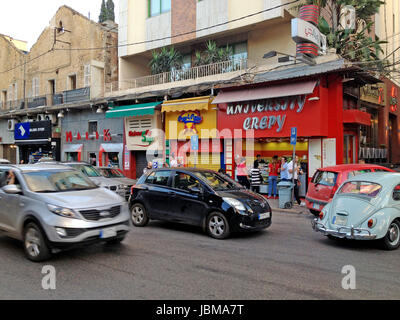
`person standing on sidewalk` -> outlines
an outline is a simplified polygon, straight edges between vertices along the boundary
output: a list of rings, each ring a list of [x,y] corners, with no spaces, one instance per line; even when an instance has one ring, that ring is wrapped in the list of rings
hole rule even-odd
[[[289,176],[288,167],[287,159],[284,155],[281,159],[281,164],[279,170],[278,170],[280,174],[281,181],[289,181],[288,174]]]
[[[277,183],[280,165],[278,161],[278,156],[274,155],[272,161],[268,166],[268,170],[269,174],[268,181],[269,186],[268,189],[269,189],[268,194],[268,198],[271,199],[271,198],[277,199]],[[273,197],[272,198],[272,193],[273,193]]]
[[[295,199],[299,206],[300,204],[301,206],[301,200],[299,196],[299,182],[298,178],[299,174],[303,174],[301,168],[299,164],[299,159],[297,155],[296,155],[294,159],[288,164],[289,179],[291,182],[294,175],[294,193]]]
[[[237,166],[237,177],[238,181],[240,184],[248,189],[250,189],[250,184],[248,178],[249,175],[248,172],[246,165],[246,159],[243,157],[240,158],[240,162]]]
[[[257,193],[260,193],[260,187],[262,180],[261,172],[260,171],[258,162],[254,162],[254,167],[251,169],[250,173],[251,179],[251,190]]]

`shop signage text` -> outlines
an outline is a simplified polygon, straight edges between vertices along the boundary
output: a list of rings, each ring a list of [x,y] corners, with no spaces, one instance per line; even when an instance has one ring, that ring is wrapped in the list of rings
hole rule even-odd
[[[241,114],[253,114],[269,112],[286,112],[290,110],[296,110],[296,114],[302,112],[306,101],[306,96],[299,96],[276,99],[270,99],[258,102],[243,104],[228,105],[226,112],[227,116]],[[244,130],[263,130],[267,129],[270,130],[276,127],[276,132],[281,132],[287,119],[287,114],[286,114],[258,116],[249,117],[244,120],[243,127]]]
[[[361,97],[360,98],[361,100],[381,105],[385,105],[385,101],[386,87],[384,84],[376,84],[374,85],[367,85],[363,87],[360,89],[361,93]]]
[[[151,137],[151,132],[150,130],[146,130],[144,131],[139,131],[141,132],[133,131],[129,131],[129,136],[132,137],[137,137],[141,136],[142,138],[141,142],[145,143],[149,143],[148,144],[149,147],[155,140],[155,138],[153,137]]]
[[[77,132],[76,136],[73,136],[72,131],[67,131],[66,133],[65,131],[66,141],[67,142],[71,142],[75,139],[79,141],[83,139],[80,133],[81,132]],[[107,142],[108,141],[112,141],[112,137],[111,134],[110,129],[104,129],[103,132],[103,141]],[[94,139],[99,140],[100,136],[98,132],[96,132],[95,131],[94,136],[89,134],[89,132],[86,132],[85,134],[85,138],[86,140],[90,140]]]
[[[15,127],[14,136],[15,140],[39,139],[47,139],[51,137],[51,121],[37,121],[33,122],[18,123]]]
[[[297,18],[293,19],[292,20],[292,38],[296,43],[311,42],[315,44],[319,47],[321,47],[321,37],[322,39],[321,33],[317,27],[310,23],[304,20]]]
[[[201,116],[199,111],[191,111],[187,112],[183,112],[178,118],[178,122],[184,123],[185,125],[185,133],[188,131],[193,132],[197,134],[196,124],[200,124],[203,120],[202,116]]]
[[[394,85],[391,90],[391,95],[390,104],[391,110],[392,112],[396,112],[398,107],[397,108],[398,103],[397,98],[397,89]]]

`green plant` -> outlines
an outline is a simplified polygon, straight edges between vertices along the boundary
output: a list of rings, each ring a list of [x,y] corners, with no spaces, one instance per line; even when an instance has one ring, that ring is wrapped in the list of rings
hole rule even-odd
[[[152,51],[152,58],[149,64],[152,74],[157,74],[161,73],[168,72],[174,69],[181,69],[182,63],[182,55],[173,47],[168,48],[164,47],[159,51]]]

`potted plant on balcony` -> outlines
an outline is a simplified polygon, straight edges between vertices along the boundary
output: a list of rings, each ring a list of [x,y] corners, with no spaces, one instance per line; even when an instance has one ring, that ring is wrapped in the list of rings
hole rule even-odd
[[[152,51],[152,58],[149,63],[152,75],[165,73],[181,69],[182,63],[182,55],[173,47],[168,48],[164,47],[159,51]],[[166,82],[173,79],[167,79],[165,74],[164,76],[163,74],[162,83]]]

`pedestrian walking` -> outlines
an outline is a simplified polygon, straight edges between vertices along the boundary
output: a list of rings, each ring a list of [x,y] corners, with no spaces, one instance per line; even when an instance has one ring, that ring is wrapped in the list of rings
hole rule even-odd
[[[278,160],[278,156],[276,155],[274,156],[273,157],[272,161],[268,166],[268,170],[269,174],[268,181],[269,186],[268,187],[268,197],[269,199],[274,198],[272,199],[277,199],[277,183],[280,165]]]
[[[260,193],[260,186],[262,182],[262,178],[261,173],[259,168],[259,164],[258,162],[254,162],[254,166],[251,170],[250,172],[251,182],[251,190],[257,193]]]
[[[153,166],[152,162],[148,162],[147,165],[143,170],[143,174],[145,174],[154,168],[151,166]]]
[[[240,162],[237,166],[237,177],[238,181],[240,184],[248,189],[250,189],[250,184],[248,178],[248,171],[246,165],[246,159],[243,157],[240,158]]]

